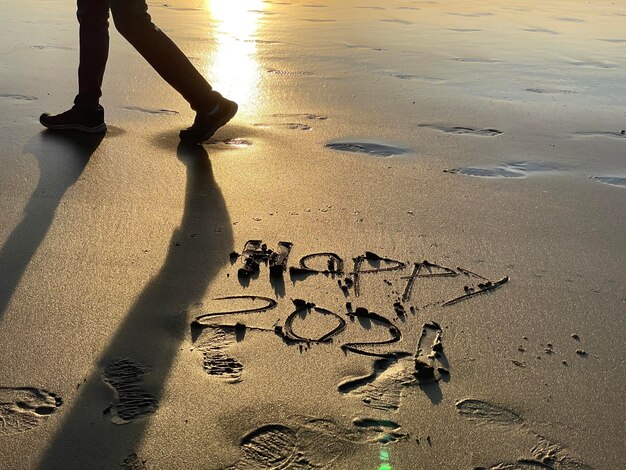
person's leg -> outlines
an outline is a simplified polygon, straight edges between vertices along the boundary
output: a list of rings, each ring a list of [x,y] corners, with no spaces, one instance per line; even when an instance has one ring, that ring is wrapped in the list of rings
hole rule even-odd
[[[55,115],[44,113],[40,116],[40,123],[49,129],[58,130],[68,130],[92,133],[104,133],[107,129],[104,120],[104,109],[98,104],[102,93],[101,89],[108,53],[109,44],[108,25],[109,0],[77,0],[77,16],[79,23],[79,67],[78,71],[79,91],[74,100],[74,106],[68,111]]]
[[[220,94],[212,90],[211,86],[195,68],[179,48],[157,27],[152,23],[145,0],[111,0],[111,11],[116,28],[131,44],[166,81],[186,99],[195,111],[200,112],[211,110],[222,98]]]
[[[225,98],[214,90],[177,46],[158,28],[152,23],[145,0],[110,0],[113,19],[117,29],[167,82],[185,98],[197,114],[192,126],[180,132],[180,140],[199,143],[211,137],[217,129],[226,124],[236,113],[238,109],[237,104]]]
[[[98,108],[99,100],[102,94],[101,90],[109,48],[108,20],[110,0],[77,0],[77,16],[79,23],[79,35],[80,55],[78,74],[79,92],[74,101],[77,107],[90,110]]]

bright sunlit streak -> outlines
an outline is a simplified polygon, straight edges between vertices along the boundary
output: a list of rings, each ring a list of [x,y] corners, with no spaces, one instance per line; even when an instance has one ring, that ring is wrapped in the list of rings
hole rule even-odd
[[[206,75],[210,77],[214,88],[228,98],[234,100],[247,109],[256,108],[257,91],[260,75],[255,38],[259,25],[259,21],[268,5],[262,0],[206,0],[205,6],[214,22],[216,29],[213,33],[217,44],[217,50],[211,51],[207,66]]]

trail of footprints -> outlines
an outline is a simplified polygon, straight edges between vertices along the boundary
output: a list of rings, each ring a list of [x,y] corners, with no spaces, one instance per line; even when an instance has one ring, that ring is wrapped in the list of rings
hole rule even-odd
[[[504,162],[499,165],[487,167],[463,167],[446,169],[442,171],[453,174],[459,174],[467,176],[493,178],[512,178],[521,179],[533,174],[544,173],[559,170],[559,166],[546,162],[538,162],[520,161],[518,162]],[[335,151],[359,153],[377,157],[389,157],[405,154],[409,150],[399,147],[375,142],[335,140],[326,143],[325,147]],[[460,126],[432,124],[424,123],[417,126],[432,129],[448,134],[482,137],[496,137],[502,135],[503,131],[493,128],[476,128]],[[626,178],[620,175],[594,175],[589,178],[603,184],[619,187],[626,187]],[[575,136],[591,137],[626,138],[626,130],[612,131],[575,132]],[[268,124],[264,123],[253,124],[258,127],[281,127],[293,130],[312,131],[311,125],[294,122]],[[329,116],[307,113],[283,113],[271,115],[280,118],[291,117],[312,120],[326,120]],[[536,88],[529,88],[525,91],[540,94],[576,94],[576,91],[564,89]],[[408,74],[391,74],[404,79],[423,78]]]

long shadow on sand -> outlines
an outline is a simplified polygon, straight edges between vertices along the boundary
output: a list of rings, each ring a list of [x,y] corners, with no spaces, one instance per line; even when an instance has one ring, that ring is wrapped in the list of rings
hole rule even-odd
[[[67,190],[76,182],[83,172],[91,156],[102,141],[104,134],[93,135],[76,133],[56,133],[45,130],[32,139],[25,148],[25,152],[33,154],[37,159],[40,170],[39,182],[24,210],[23,218],[11,233],[0,250],[0,268],[2,272],[0,279],[0,319],[2,318],[17,286],[33,256],[47,233],[52,223],[58,206]]]
[[[233,243],[231,226],[222,195],[214,180],[206,151],[203,147],[180,144],[176,154],[186,167],[187,177],[184,211],[179,228],[173,233],[168,254],[160,271],[145,287],[113,336],[109,344],[96,361],[94,370],[72,400],[67,401],[67,413],[49,447],[42,457],[39,469],[104,469],[117,468],[127,456],[139,448],[151,416],[146,416],[123,425],[112,424],[115,414],[103,411],[115,400],[113,390],[103,380],[103,375],[108,376],[108,381],[113,387],[123,381],[125,372],[132,372],[133,364],[142,366],[147,373],[139,378],[130,389],[144,393],[143,411],[153,411],[155,403],[161,399],[170,371],[188,327],[185,309],[202,300],[211,279],[215,276]],[[117,418],[129,418],[123,410],[117,414]]]

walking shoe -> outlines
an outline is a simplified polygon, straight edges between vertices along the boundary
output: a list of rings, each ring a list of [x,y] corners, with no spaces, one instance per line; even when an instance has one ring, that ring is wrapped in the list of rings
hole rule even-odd
[[[52,115],[45,113],[40,116],[40,123],[45,127],[52,130],[69,130],[95,134],[100,133],[105,133],[107,129],[104,119],[104,110],[102,106],[98,106],[97,110],[85,110],[74,106],[69,110],[57,115]]]
[[[180,131],[180,138],[182,142],[201,143],[209,139],[219,128],[223,126],[234,117],[238,109],[238,105],[234,102],[223,98],[208,112],[199,112],[197,113],[192,126],[184,130]]]

